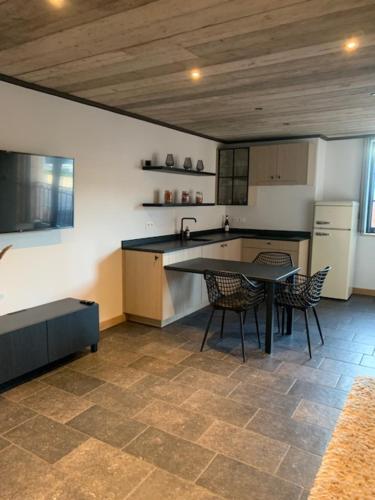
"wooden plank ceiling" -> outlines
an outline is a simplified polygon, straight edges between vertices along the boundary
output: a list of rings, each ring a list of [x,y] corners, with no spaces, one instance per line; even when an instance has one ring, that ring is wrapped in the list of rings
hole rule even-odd
[[[71,0],[0,0],[0,73],[59,91],[88,99],[203,134],[229,141],[266,137],[322,134],[329,137],[375,133],[375,78],[375,0]],[[358,43],[358,49],[348,53],[344,48],[345,41],[352,36]],[[199,68],[202,76],[197,82],[190,78],[191,68]]]

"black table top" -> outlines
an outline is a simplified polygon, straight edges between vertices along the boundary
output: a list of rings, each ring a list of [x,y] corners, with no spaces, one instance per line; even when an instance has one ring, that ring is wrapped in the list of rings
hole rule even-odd
[[[286,279],[287,277],[297,273],[300,268],[295,266],[276,266],[244,262],[205,258],[197,258],[165,266],[164,269],[169,270],[202,274],[207,270],[214,271],[222,271],[240,273],[253,280],[265,282],[278,282]]]

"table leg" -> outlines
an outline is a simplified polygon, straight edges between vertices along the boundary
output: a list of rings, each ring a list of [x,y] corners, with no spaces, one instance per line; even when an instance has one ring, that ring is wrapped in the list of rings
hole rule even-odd
[[[266,322],[265,345],[265,352],[270,355],[272,351],[273,340],[274,324],[274,303],[275,283],[267,283],[266,286],[267,299],[266,302]]]
[[[287,317],[287,324],[286,333],[287,335],[291,335],[293,332],[293,327],[294,313],[294,309],[291,307],[286,307]]]

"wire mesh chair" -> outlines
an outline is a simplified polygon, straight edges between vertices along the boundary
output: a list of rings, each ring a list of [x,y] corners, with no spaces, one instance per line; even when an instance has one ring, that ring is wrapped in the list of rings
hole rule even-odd
[[[202,352],[206,341],[213,317],[216,310],[223,310],[220,337],[223,338],[223,333],[225,314],[226,310],[230,310],[238,313],[240,320],[240,327],[243,361],[246,361],[245,355],[244,338],[244,314],[253,307],[259,347],[261,347],[258,318],[257,312],[259,304],[265,300],[264,285],[251,282],[243,274],[217,271],[205,271],[204,278],[206,282],[209,301],[212,307],[212,311],[206,328],[200,351]]]
[[[293,266],[293,260],[290,254],[283,252],[260,252],[253,261],[254,263],[277,266]]]
[[[322,344],[324,344],[324,340],[318,316],[315,308],[319,303],[323,286],[328,273],[332,268],[328,266],[313,274],[310,278],[309,276],[296,274],[292,283],[285,283],[280,286],[276,294],[276,302],[278,306],[295,308],[304,312],[307,340],[310,358],[311,358],[311,348],[308,317],[307,311],[311,309],[313,310],[320,336]]]
[[[273,251],[269,252],[259,252],[253,261],[253,263],[277,266],[289,267],[294,265],[291,255],[285,252],[278,252]],[[276,304],[276,310],[278,329],[279,334],[281,332],[279,307]],[[283,318],[285,313],[283,308]]]

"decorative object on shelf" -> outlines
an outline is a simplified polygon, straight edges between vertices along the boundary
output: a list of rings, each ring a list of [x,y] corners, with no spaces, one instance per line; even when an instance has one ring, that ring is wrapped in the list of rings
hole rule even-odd
[[[0,251],[0,260],[2,259],[7,251],[9,251],[12,246],[13,245],[9,245],[5,247]]]
[[[165,161],[167,167],[172,167],[176,164],[175,163],[174,159],[173,154],[167,154],[166,161],[166,163]]]
[[[203,193],[201,191],[197,191],[196,194],[196,204],[202,204],[203,202]]]
[[[190,203],[190,195],[188,191],[184,190],[185,191],[182,191],[181,199],[181,203]]]
[[[191,170],[192,168],[192,162],[191,157],[186,157],[184,161],[184,162],[183,166],[185,170]]]
[[[197,162],[196,169],[199,173],[200,172],[204,170],[204,165],[202,160],[199,160]]]
[[[224,226],[224,228],[225,232],[229,232],[230,229],[229,218],[227,214],[225,217]]]
[[[171,190],[165,190],[164,193],[164,202],[165,204],[169,204],[173,203],[173,194]]]

